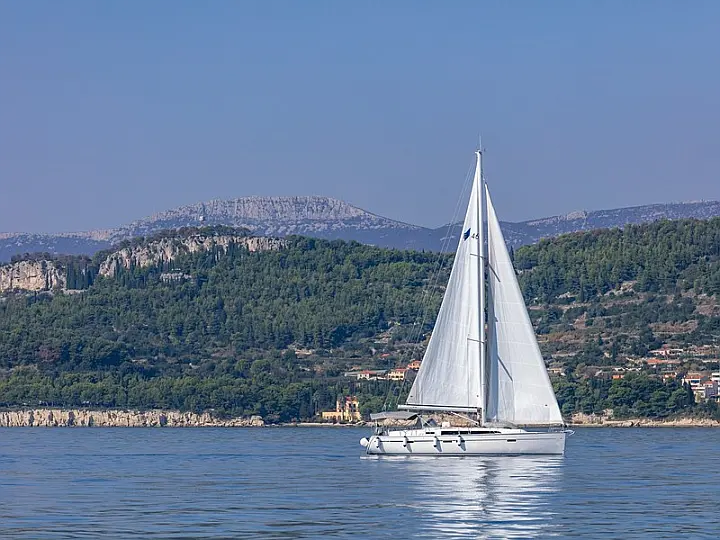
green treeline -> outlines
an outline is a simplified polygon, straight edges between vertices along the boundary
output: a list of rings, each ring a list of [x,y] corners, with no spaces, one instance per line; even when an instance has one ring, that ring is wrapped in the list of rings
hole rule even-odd
[[[398,392],[385,381],[370,381],[359,385],[355,382],[301,377],[285,364],[270,360],[257,360],[250,363],[239,362],[234,365],[224,363],[214,366],[211,373],[160,374],[127,366],[117,370],[69,372],[20,368],[4,379],[0,379],[0,406],[8,407],[25,406],[44,406],[149,409],[158,408],[198,412],[210,410],[220,416],[238,416],[261,415],[268,422],[286,422],[312,418],[324,410],[333,410],[337,396],[353,394],[359,397],[363,414],[379,410],[389,392]]]
[[[600,414],[606,409],[613,409],[615,416],[619,418],[636,417],[664,417],[674,413],[689,412],[695,408],[695,399],[690,387],[675,380],[664,382],[660,379],[637,373],[629,373],[625,378],[615,380],[591,379],[582,384],[566,379],[555,381],[554,387],[563,415],[570,415],[575,412]],[[715,407],[709,407],[706,412],[716,413]]]
[[[357,393],[365,410],[378,409],[389,399],[394,403],[406,390],[382,381],[355,382],[341,376],[356,363],[369,367],[393,367],[381,358],[390,354],[399,364],[418,356],[417,346],[430,329],[439,305],[452,258],[448,255],[383,249],[354,243],[290,237],[281,250],[252,252],[238,245],[192,254],[144,268],[119,268],[114,279],[100,276],[97,268],[107,253],[91,258],[63,257],[70,288],[83,290],[72,294],[15,294],[0,298],[0,406],[51,404],[62,406],[165,408],[199,411],[211,409],[220,414],[260,414],[271,420],[306,419],[333,406],[338,395]],[[541,335],[573,334],[575,321],[582,316],[588,337],[567,361],[569,375],[555,383],[563,413],[596,412],[612,407],[618,415],[661,416],[699,410],[685,386],[674,380],[665,382],[640,372],[615,381],[587,379],[580,376],[584,365],[612,365],[620,354],[643,354],[667,340],[650,329],[657,323],[695,322],[684,337],[709,344],[720,334],[720,316],[697,312],[698,297],[720,293],[720,219],[705,221],[685,220],[568,235],[516,250],[514,256],[534,324]],[[545,355],[554,355],[564,344],[552,341],[543,344]],[[388,345],[374,345],[379,334],[393,330]],[[288,346],[315,350],[310,357],[296,355]],[[129,242],[123,247],[140,248],[155,238]],[[239,234],[234,230],[202,230],[203,234]],[[609,297],[627,303],[608,302]]]

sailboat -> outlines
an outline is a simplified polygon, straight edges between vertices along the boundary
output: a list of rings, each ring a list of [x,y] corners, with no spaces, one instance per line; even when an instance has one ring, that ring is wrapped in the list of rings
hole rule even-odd
[[[398,410],[370,414],[376,424],[374,434],[360,441],[367,454],[423,455],[564,454],[566,435],[573,433],[566,429],[535,335],[482,170],[483,152],[479,149],[470,198],[450,276],[433,331],[416,378],[405,403]],[[379,423],[388,419],[417,422],[413,428],[385,428]],[[451,420],[438,423],[430,416],[438,413]]]

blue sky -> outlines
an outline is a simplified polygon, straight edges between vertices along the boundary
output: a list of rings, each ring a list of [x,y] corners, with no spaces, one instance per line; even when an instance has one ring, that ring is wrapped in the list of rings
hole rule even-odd
[[[598,209],[668,201],[720,198],[720,2],[621,1],[313,2],[156,1],[152,2],[0,2],[0,231],[71,231],[115,226],[174,206],[210,199],[252,195],[326,195],[340,198],[376,213],[418,224],[437,227],[451,218],[481,132],[486,150],[486,171],[501,219],[520,220],[584,209]]]

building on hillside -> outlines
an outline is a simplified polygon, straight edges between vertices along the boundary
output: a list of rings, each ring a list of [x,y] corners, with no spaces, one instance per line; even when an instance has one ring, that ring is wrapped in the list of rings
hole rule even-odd
[[[695,397],[696,401],[701,401],[706,399],[706,392],[713,394],[713,388],[706,388],[706,382],[712,387],[714,382],[715,387],[714,394],[717,395],[717,383],[710,380],[710,374],[706,372],[688,372],[682,379],[683,384],[688,384],[691,388]]]
[[[347,377],[354,378],[358,380],[381,380],[385,379],[386,370],[363,370],[359,371],[344,372],[344,376]]]
[[[663,346],[662,348],[650,351],[650,353],[656,356],[668,358],[669,357],[677,357],[682,355],[685,351],[681,348],[672,348]]]
[[[396,368],[389,371],[387,375],[387,379],[394,381],[401,381],[405,380],[407,373],[407,368]]]
[[[681,364],[681,360],[677,359],[652,357],[645,360],[645,361],[649,367],[658,368],[662,370],[665,369],[670,369]]]
[[[160,280],[165,283],[178,282],[191,279],[192,275],[182,272],[178,270],[173,270],[169,272],[163,272],[160,276]]]
[[[695,385],[700,384],[704,380],[710,379],[710,372],[687,372],[683,378],[682,382],[685,384]]]
[[[624,379],[626,372],[639,371],[640,368],[628,368],[621,366],[605,366],[599,369],[595,368],[592,368],[596,370],[594,376],[594,377],[599,378],[610,378],[613,380]]]
[[[361,421],[361,415],[359,411],[359,404],[356,396],[344,396],[343,398],[336,401],[336,407],[335,411],[323,411],[321,414],[323,420],[343,422]]]
[[[407,365],[407,369],[410,370],[416,371],[420,369],[421,364],[421,360],[413,360]]]
[[[719,389],[720,390],[718,381],[707,380],[703,384],[703,396],[705,400],[718,400]]]

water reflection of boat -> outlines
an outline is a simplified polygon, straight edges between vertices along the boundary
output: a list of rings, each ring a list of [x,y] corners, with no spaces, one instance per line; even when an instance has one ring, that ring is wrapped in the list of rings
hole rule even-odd
[[[561,457],[515,456],[462,457],[439,460],[433,457],[394,458],[387,465],[396,474],[402,474],[413,491],[422,499],[421,527],[428,537],[499,538],[543,538],[562,534],[554,517],[556,512],[552,505],[553,494],[560,490],[564,464]]]

